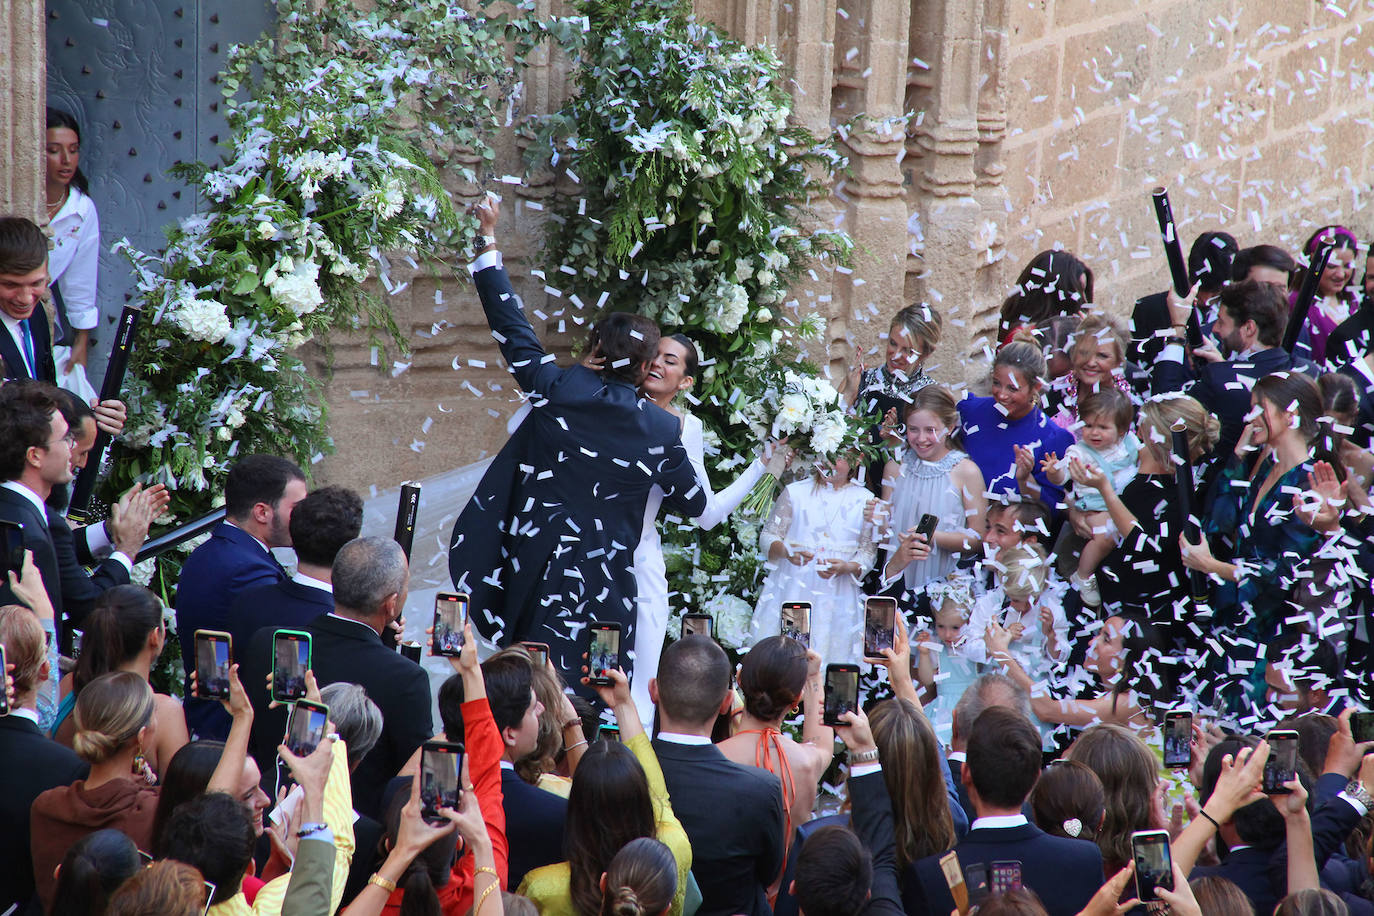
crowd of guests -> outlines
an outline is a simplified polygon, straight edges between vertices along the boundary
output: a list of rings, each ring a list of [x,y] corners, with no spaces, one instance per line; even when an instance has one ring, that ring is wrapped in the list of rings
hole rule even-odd
[[[186,676],[184,701],[155,692],[149,678],[168,641],[170,613],[129,571],[169,494],[161,487],[135,487],[97,524],[74,527],[66,517],[67,490],[101,429],[118,436],[126,408],[57,387],[57,366],[32,344],[55,258],[33,222],[1,219],[0,521],[6,569],[0,613],[8,714],[0,718],[1,912],[169,914],[706,914],[1001,913],[1106,914],[1165,904],[1179,914],[1374,913],[1374,726],[1368,719],[1371,432],[1374,428],[1374,306],[1355,280],[1359,241],[1341,226],[1316,231],[1337,243],[1292,352],[1282,346],[1303,267],[1282,249],[1204,233],[1189,256],[1194,291],[1145,296],[1128,326],[1093,307],[1094,273],[1069,252],[1044,252],[1027,265],[1001,311],[998,346],[987,379],[957,394],[924,372],[943,335],[939,312],[916,304],[893,317],[881,366],[856,366],[845,384],[847,404],[875,420],[867,449],[789,472],[786,443],[770,443],[726,492],[711,491],[700,424],[678,405],[702,362],[693,342],[632,315],[605,318],[579,366],[558,369],[522,317],[494,246],[498,207],[485,203],[475,276],[489,320],[532,405],[454,532],[455,585],[472,593],[473,616],[437,694],[419,663],[397,651],[411,572],[400,544],[361,535],[362,500],[344,487],[311,488],[294,462],[267,454],[240,457],[224,483],[225,520],[185,560],[173,608]],[[654,519],[662,503],[705,528],[722,521],[765,473],[789,479],[759,535],[769,570],[747,650],[733,658],[708,634],[664,641],[669,596]],[[272,676],[279,630],[309,637],[302,699],[284,702]],[[864,667],[863,702],[835,717],[826,715],[829,665]],[[435,800],[430,749],[462,747],[456,805]],[[283,738],[294,713],[327,709],[324,738],[297,754]],[[224,636],[232,661],[199,684],[196,632]],[[592,656],[586,623],[624,621],[617,658]],[[864,615],[871,596],[897,605],[891,623]],[[807,602],[808,613],[782,634],[782,603]],[[54,175],[72,180],[57,124]],[[83,362],[88,344],[78,327],[65,358]],[[474,625],[502,647],[481,661]],[[295,569],[281,566],[272,549],[293,548]]]

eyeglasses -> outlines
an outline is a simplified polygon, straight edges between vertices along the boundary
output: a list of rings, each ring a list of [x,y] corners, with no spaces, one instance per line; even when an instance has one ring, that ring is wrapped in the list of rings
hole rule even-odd
[[[60,438],[44,443],[43,448],[50,450],[55,445],[59,443],[65,443],[69,449],[74,449],[77,443],[77,436],[73,433],[69,431],[67,434]]]

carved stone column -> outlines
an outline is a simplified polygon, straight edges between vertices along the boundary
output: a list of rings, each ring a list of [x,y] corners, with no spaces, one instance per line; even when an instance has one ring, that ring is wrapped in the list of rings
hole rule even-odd
[[[40,0],[0,0],[0,126],[0,214],[26,216],[40,222],[43,214],[43,145],[46,97],[46,64],[44,18],[44,3]]]

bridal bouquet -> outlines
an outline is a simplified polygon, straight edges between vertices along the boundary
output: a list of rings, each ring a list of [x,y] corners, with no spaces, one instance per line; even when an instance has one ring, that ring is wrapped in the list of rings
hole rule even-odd
[[[826,379],[800,374],[790,369],[783,372],[780,382],[770,386],[747,412],[764,414],[762,424],[767,426],[773,439],[786,438],[794,453],[794,461],[804,467],[820,464],[828,467],[846,452],[867,452],[864,419],[849,412],[839,391]],[[741,508],[746,516],[761,517],[766,514],[777,495],[780,480],[770,474],[763,477],[742,503]],[[770,408],[774,411],[770,419],[765,414]]]

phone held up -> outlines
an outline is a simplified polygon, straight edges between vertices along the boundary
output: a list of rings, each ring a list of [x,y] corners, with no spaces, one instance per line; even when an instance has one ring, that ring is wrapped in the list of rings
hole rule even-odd
[[[1145,830],[1132,833],[1131,840],[1133,857],[1135,865],[1135,879],[1138,900],[1147,904],[1159,899],[1155,889],[1162,888],[1173,892],[1174,884],[1169,834],[1167,830]]]
[[[701,635],[714,639],[714,618],[709,613],[689,613],[682,616],[682,636]]]
[[[811,602],[783,602],[781,608],[781,624],[780,629],[781,635],[794,639],[805,648],[809,648]]]
[[[1293,780],[1296,776],[1299,734],[1292,730],[1275,730],[1269,732],[1265,739],[1270,746],[1270,756],[1265,762],[1262,778],[1261,790],[1267,795],[1280,795],[1291,794],[1291,790],[1283,784]]]
[[[588,663],[589,682],[594,685],[603,686],[611,686],[614,682],[606,673],[620,667],[620,645],[621,625],[616,623],[592,621],[589,626]]]
[[[284,743],[289,751],[299,757],[310,756],[325,738],[328,718],[328,706],[300,698],[294,703],[289,714]]]
[[[197,697],[224,700],[230,697],[229,673],[233,662],[232,651],[232,636],[229,632],[197,629],[194,633],[196,668]]]
[[[273,633],[273,679],[272,698],[280,702],[294,702],[306,697],[305,675],[311,664],[311,637],[308,632],[280,628]]]
[[[469,595],[459,593],[441,593],[436,595],[433,626],[432,651],[435,656],[454,657],[460,655],[464,646],[465,628],[468,618]]]
[[[823,723],[830,726],[842,726],[848,724],[840,718],[846,712],[852,712],[858,710],[859,665],[843,663],[827,664],[824,687]]]
[[[422,818],[431,823],[443,824],[447,821],[439,811],[441,807],[457,809],[461,796],[460,776],[465,749],[463,743],[428,741],[422,745],[420,784],[420,797],[422,808]]]
[[[897,602],[895,598],[878,596],[865,598],[865,618],[863,654],[865,659],[880,664],[884,659],[883,650],[893,648],[897,623]]]
[[[1164,753],[1163,762],[1165,767],[1175,769],[1191,767],[1192,761],[1192,740],[1193,712],[1186,710],[1175,710],[1166,713],[1164,721]]]
[[[543,668],[547,666],[549,658],[549,648],[548,644],[535,642],[523,642],[519,644],[526,652],[530,656],[532,664],[537,668]]]

